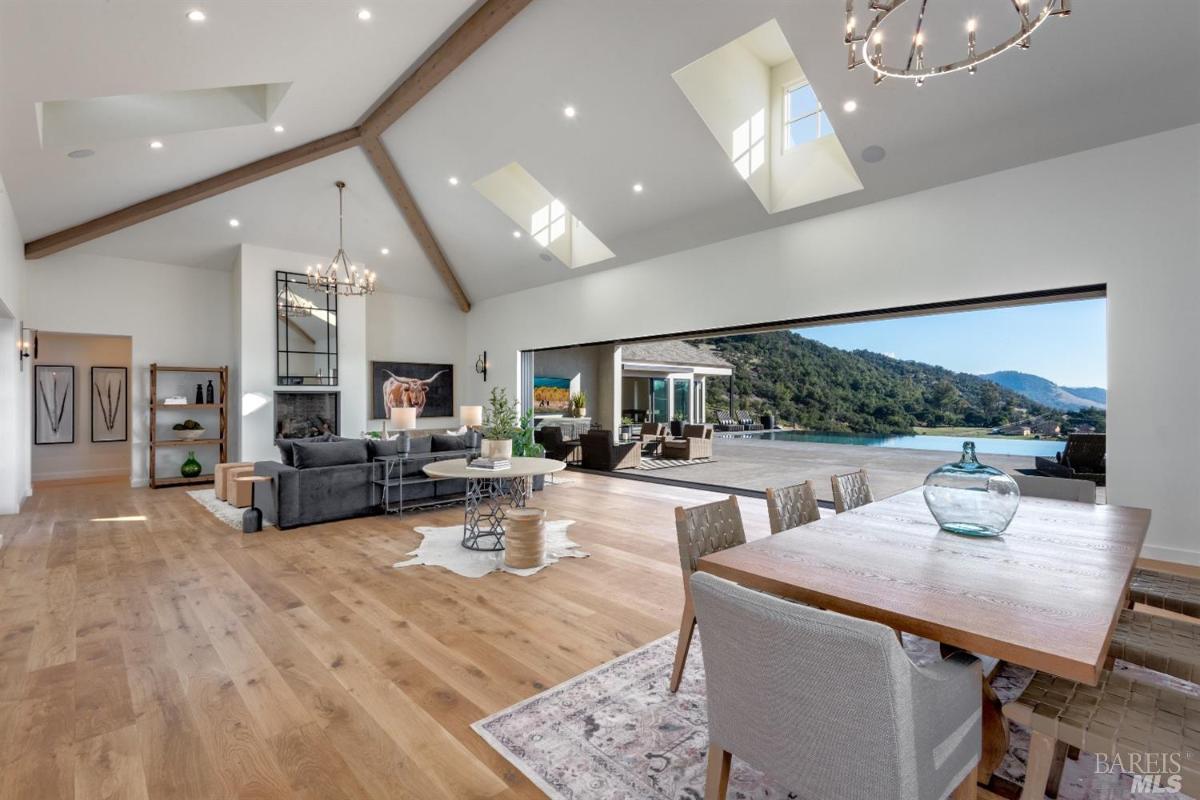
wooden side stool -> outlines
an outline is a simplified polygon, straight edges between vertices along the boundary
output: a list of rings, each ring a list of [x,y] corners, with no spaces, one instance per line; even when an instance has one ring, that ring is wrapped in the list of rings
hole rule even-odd
[[[238,508],[246,508],[252,504],[252,483],[241,483],[237,479],[247,476],[253,476],[254,472],[253,464],[231,468],[225,471],[226,477],[226,486],[227,502]]]
[[[259,476],[251,474],[238,476],[234,479],[240,492],[244,486],[248,490],[250,498],[249,506],[243,515],[243,532],[248,534],[262,531],[262,512],[253,502],[253,490],[256,483],[267,483],[273,479],[269,476]]]
[[[539,567],[543,564],[545,552],[545,542],[544,523],[546,512],[542,509],[534,507],[510,509],[505,515],[505,564],[510,567],[520,569]]]
[[[228,473],[230,469],[241,467],[253,467],[252,462],[228,462],[215,465],[214,473],[214,492],[217,499],[224,501],[228,499]]]

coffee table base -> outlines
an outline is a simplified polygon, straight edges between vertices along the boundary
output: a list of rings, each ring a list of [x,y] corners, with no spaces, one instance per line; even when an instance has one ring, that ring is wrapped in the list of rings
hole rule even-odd
[[[508,509],[525,507],[528,479],[524,476],[487,478],[471,477],[467,479],[462,547],[478,551],[504,551],[504,518]]]

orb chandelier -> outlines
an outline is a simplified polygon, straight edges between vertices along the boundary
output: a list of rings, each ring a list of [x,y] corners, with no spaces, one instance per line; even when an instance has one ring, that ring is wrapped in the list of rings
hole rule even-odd
[[[867,11],[876,13],[862,34],[858,34],[855,13],[856,0],[846,0],[846,24],[844,41],[848,48],[848,68],[853,69],[865,63],[874,73],[874,83],[878,84],[886,77],[909,79],[921,87],[927,78],[963,70],[973,75],[978,65],[1014,47],[1029,49],[1031,34],[1052,16],[1070,15],[1070,0],[993,0],[998,3],[1011,5],[1014,33],[994,46],[981,51],[976,48],[977,21],[973,18],[965,21],[965,57],[952,62],[932,64],[926,62],[924,25],[930,0],[892,0],[888,2],[868,0]],[[920,2],[914,29],[907,48],[907,57],[899,63],[888,62],[883,56],[884,22],[895,12],[908,3]],[[952,8],[957,4],[942,2],[943,8]]]
[[[357,266],[352,264],[344,250],[343,241],[343,192],[346,184],[340,180],[335,183],[339,194],[339,246],[335,255],[327,266],[320,265],[306,267],[307,282],[310,289],[323,291],[327,294],[337,294],[349,296],[372,294],[375,289],[376,273],[365,269],[360,272]]]

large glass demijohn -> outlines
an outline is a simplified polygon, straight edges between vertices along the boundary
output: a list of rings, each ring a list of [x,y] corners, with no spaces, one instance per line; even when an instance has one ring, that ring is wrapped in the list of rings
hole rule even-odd
[[[930,511],[942,529],[953,533],[972,536],[1000,536],[1008,526],[1016,512],[1020,497],[1019,488],[1013,479],[1000,470],[980,463],[976,458],[974,442],[968,441],[963,443],[962,455],[959,461],[941,466],[930,473],[924,483],[924,497]]]

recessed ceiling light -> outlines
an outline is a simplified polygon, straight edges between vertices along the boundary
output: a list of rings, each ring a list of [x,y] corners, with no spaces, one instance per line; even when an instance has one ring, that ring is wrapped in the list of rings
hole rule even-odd
[[[639,183],[635,183],[632,188],[634,193],[642,193],[644,190],[643,184]]]
[[[93,149],[79,149],[68,152],[67,157],[74,159],[81,159],[91,157],[96,153]]]
[[[283,125],[277,125],[279,124],[275,125],[273,129],[275,133],[282,133],[286,130],[285,129]]]
[[[163,142],[158,140],[154,140],[149,143],[149,146],[151,149],[158,150],[163,148]]]
[[[230,227],[236,228],[240,226],[240,221],[235,218],[231,218],[228,223]]]
[[[380,249],[380,253],[385,256],[389,254],[390,252],[389,248],[385,247]]]
[[[514,230],[512,233],[514,239],[519,239],[523,236],[520,230]]]
[[[357,18],[361,21],[369,21],[372,17],[371,13],[368,9],[364,8],[357,11]]]
[[[457,177],[451,176],[448,180],[449,185],[453,186],[457,186],[459,184],[459,180]]]
[[[843,105],[843,110],[848,113],[854,112],[857,108],[857,102],[852,99],[846,101]]]
[[[194,9],[187,12],[186,16],[189,21],[198,23],[206,20],[206,13],[198,9]]]
[[[575,118],[577,113],[576,108],[572,105],[567,105],[563,110],[564,115],[568,118]]]

